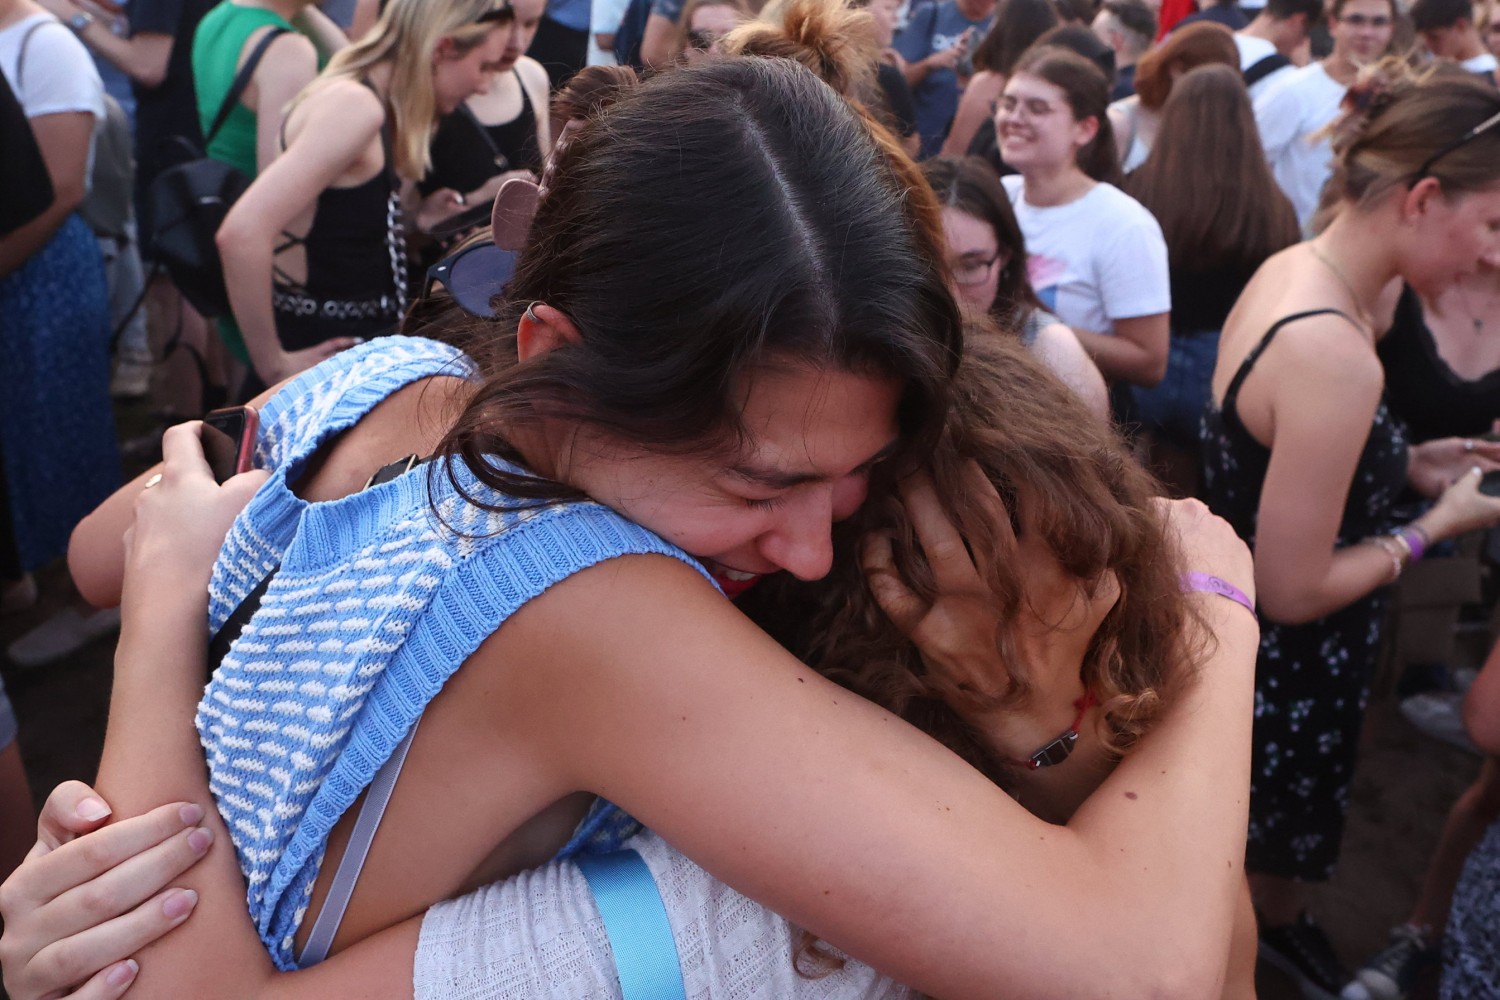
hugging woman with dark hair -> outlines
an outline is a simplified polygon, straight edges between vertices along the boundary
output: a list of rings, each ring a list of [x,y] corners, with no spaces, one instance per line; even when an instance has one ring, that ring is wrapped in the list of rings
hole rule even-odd
[[[102,511],[90,529],[119,537],[121,507],[140,506],[126,565],[125,626],[100,791],[123,816],[183,795],[207,806],[206,829],[235,840],[238,858],[217,844],[184,882],[202,889],[193,917],[144,953],[134,991],[143,996],[406,995],[425,908],[544,860],[617,843],[636,818],[716,876],[840,949],[919,989],[942,996],[1211,995],[1222,979],[1239,878],[1242,808],[1226,790],[1243,785],[1252,618],[1222,596],[1186,594],[1185,650],[1211,638],[1195,680],[1065,828],[1044,824],[933,740],[798,663],[723,599],[777,570],[816,580],[834,564],[832,526],[917,463],[946,432],[962,332],[937,259],[937,210],[905,160],[830,88],[788,60],[727,59],[655,77],[580,124],[557,155],[490,346],[473,371],[456,351],[418,340],[354,348],[268,397],[259,457],[273,472],[235,521],[211,577],[204,566],[254,479],[215,489],[196,473],[191,428],[172,434],[163,481]],[[360,792],[410,735],[409,752],[341,922],[328,930],[330,960],[285,978],[274,972],[310,963]],[[197,710],[202,749],[187,727],[201,690],[204,589],[217,624],[274,562],[280,565]],[[1190,507],[1172,508],[1188,565],[1249,586],[1244,553]],[[410,452],[438,455],[430,466],[361,491],[372,470]],[[1050,703],[1011,735],[1029,751],[1062,730]],[[62,846],[22,874],[76,875],[85,852]],[[203,793],[203,748],[223,824]],[[993,661],[993,634],[960,647]],[[246,927],[241,884],[260,940]]]

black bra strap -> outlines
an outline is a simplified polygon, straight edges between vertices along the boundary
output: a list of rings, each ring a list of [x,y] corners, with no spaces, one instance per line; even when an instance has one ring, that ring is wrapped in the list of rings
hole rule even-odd
[[[1246,356],[1236,372],[1226,392],[1221,409],[1222,413],[1233,416],[1237,422],[1237,398],[1243,383],[1259,358],[1280,330],[1291,323],[1314,316],[1331,314],[1339,316],[1358,326],[1354,319],[1342,311],[1334,308],[1322,308],[1299,312],[1284,317],[1275,322]]]

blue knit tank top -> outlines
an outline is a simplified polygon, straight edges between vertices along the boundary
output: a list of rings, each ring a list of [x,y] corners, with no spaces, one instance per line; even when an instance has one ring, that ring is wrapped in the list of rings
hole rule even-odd
[[[296,969],[293,940],[308,903],[330,832],[452,673],[526,601],[581,569],[624,554],[666,554],[703,569],[685,553],[598,503],[572,502],[508,513],[489,512],[464,501],[443,473],[422,467],[381,485],[334,501],[311,503],[299,499],[289,487],[314,452],[403,385],[434,375],[474,376],[469,359],[448,346],[419,338],[387,337],[346,351],[301,375],[271,399],[261,413],[255,465],[273,472],[235,522],[214,568],[210,588],[209,628],[215,632],[250,591],[280,565],[262,601],[208,684],[195,717],[214,793],[247,880],[247,904],[263,942],[280,969]],[[576,853],[590,836],[604,847],[632,831],[629,818],[605,804],[595,808],[563,853]],[[454,468],[469,495],[498,505],[507,498],[480,484],[460,462]]]

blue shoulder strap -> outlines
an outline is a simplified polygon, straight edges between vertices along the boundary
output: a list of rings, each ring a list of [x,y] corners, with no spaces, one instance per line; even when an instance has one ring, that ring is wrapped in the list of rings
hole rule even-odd
[[[594,895],[614,957],[623,1000],[687,1000],[672,930],[657,886],[645,862],[635,850],[625,849],[606,854],[582,856],[575,859]]]

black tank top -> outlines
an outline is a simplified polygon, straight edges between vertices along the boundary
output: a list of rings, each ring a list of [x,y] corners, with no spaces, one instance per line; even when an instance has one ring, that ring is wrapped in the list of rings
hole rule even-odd
[[[1390,331],[1376,345],[1385,371],[1386,399],[1392,411],[1406,423],[1413,444],[1450,436],[1471,437],[1489,432],[1494,421],[1500,418],[1500,368],[1471,381],[1464,381],[1442,359],[1424,318],[1420,298],[1407,286],[1401,294]]]
[[[509,170],[526,169],[539,174],[542,168],[542,158],[537,139],[537,117],[531,98],[517,70],[511,72],[521,90],[522,106],[519,114],[510,121],[494,125],[483,125],[465,104],[441,120],[431,145],[432,168],[419,186],[424,196],[445,187],[463,193],[474,191],[495,175]]]
[[[400,180],[394,168],[389,121],[381,129],[384,162],[381,171],[367,181],[349,188],[328,187],[318,196],[311,228],[301,239],[289,236],[277,251],[301,243],[306,253],[306,280],[298,284],[278,269],[272,287],[279,339],[287,350],[301,349],[338,336],[369,336],[391,330],[404,309],[406,261],[399,202]]]

